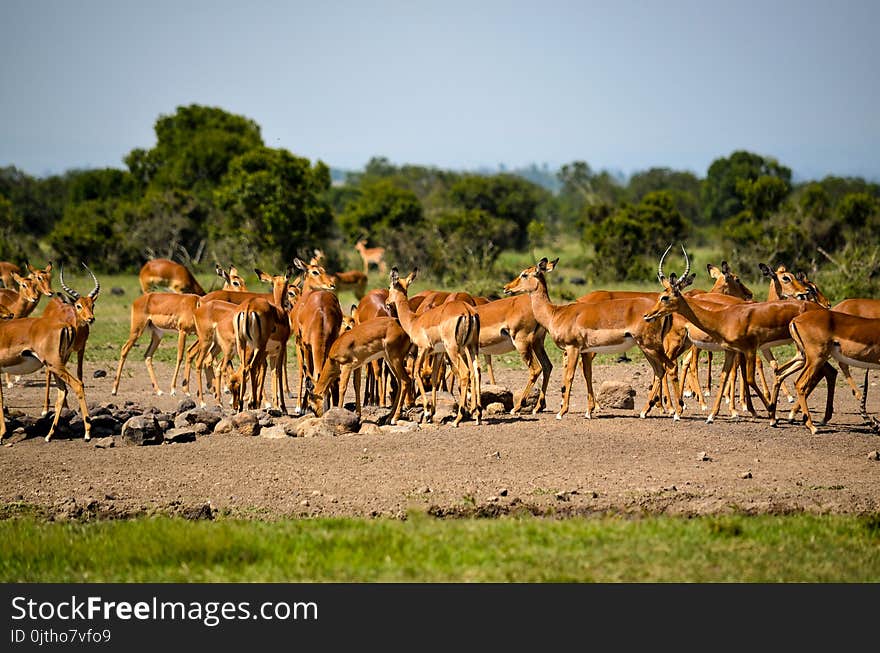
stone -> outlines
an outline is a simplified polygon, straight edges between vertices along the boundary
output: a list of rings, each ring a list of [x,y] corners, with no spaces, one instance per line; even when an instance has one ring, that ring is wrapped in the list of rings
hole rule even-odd
[[[224,434],[231,433],[235,428],[231,418],[223,418],[215,424],[213,431],[214,434]]]
[[[102,437],[94,440],[94,447],[104,449],[109,448],[113,448],[115,445],[115,441],[113,437]]]
[[[336,434],[332,427],[322,420],[324,418],[310,417],[300,418],[296,427],[295,432],[297,437],[331,437]]]
[[[196,431],[190,427],[177,427],[165,432],[164,435],[165,441],[171,443],[177,443],[194,442],[196,439]]]
[[[605,381],[600,386],[596,395],[597,402],[603,407],[617,409],[625,409],[630,410],[634,408],[634,398],[636,393],[632,386],[626,383],[611,381]]]
[[[360,418],[354,412],[341,408],[334,407],[324,413],[321,419],[337,434],[354,433],[358,431],[360,424]]]
[[[752,477],[752,473],[749,471],[745,472],[743,472],[740,476],[740,478],[745,479],[751,479]]]
[[[481,386],[480,392],[481,396],[481,402],[483,409],[488,411],[490,405],[494,403],[501,403],[503,406],[503,412],[509,412],[513,407],[513,392],[505,386],[488,384]]]
[[[190,397],[186,397],[180,401],[177,408],[175,412],[178,415],[196,408],[196,404],[194,400]]]
[[[121,430],[122,442],[126,444],[138,446],[160,444],[164,438],[163,431],[154,415],[146,415],[134,416],[124,423]]]
[[[880,451],[873,451],[868,454],[868,459],[871,460],[876,461],[880,461]]]
[[[93,378],[103,378],[107,376],[107,371],[103,369],[96,369],[93,373]]]
[[[371,422],[363,422],[360,427],[358,433],[362,435],[382,435],[382,428],[378,424]]]
[[[276,424],[268,427],[261,427],[259,434],[260,438],[275,439],[281,439],[289,437],[289,436],[284,426],[280,424]]]
[[[173,421],[175,427],[184,427],[199,422],[203,423],[212,428],[222,419],[222,415],[215,411],[204,408],[191,408],[178,413]],[[185,405],[189,401],[193,401],[190,399],[186,399],[181,402],[181,405]]]
[[[499,402],[492,402],[485,406],[484,411],[489,415],[495,415],[504,414],[508,412],[503,403]]]

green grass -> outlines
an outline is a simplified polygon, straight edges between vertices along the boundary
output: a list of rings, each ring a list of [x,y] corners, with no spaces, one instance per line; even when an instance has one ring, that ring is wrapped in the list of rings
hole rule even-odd
[[[518,518],[441,520],[413,513],[408,520],[319,519],[261,522],[221,519],[214,522],[194,522],[164,517],[84,523],[52,523],[25,517],[0,520],[0,579],[4,582],[656,582],[877,582],[880,578],[880,518],[849,516],[732,516],[691,518],[657,517],[630,519],[607,517],[566,519]]]

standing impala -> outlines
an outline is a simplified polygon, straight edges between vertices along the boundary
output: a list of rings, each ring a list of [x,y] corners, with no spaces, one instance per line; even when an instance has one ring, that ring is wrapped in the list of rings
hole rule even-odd
[[[355,247],[363,260],[364,268],[363,270],[364,274],[368,274],[370,265],[376,265],[381,274],[385,274],[387,269],[384,259],[385,248],[381,247],[366,248],[367,239],[361,238],[356,242]]]
[[[94,289],[85,297],[65,284],[62,267],[60,271],[60,285],[69,298],[61,296],[53,296],[43,313],[43,317],[51,317],[76,323],[75,338],[68,355],[76,351],[77,356],[77,378],[81,383],[83,379],[83,363],[85,346],[90,333],[90,325],[92,320],[88,319],[88,315],[94,316],[94,305],[100,291],[100,284],[95,276],[83,262],[83,266],[92,278],[94,282]],[[47,367],[46,376],[46,386],[42,415],[48,414],[50,387],[50,372]],[[80,320],[75,320],[76,314],[80,314],[86,317]],[[72,304],[67,300],[73,300]],[[63,362],[67,363],[67,357]]]
[[[758,395],[774,422],[775,418],[771,400],[756,383],[756,365],[758,351],[769,347],[789,343],[791,339],[788,330],[788,323],[797,315],[809,310],[822,310],[812,302],[793,300],[736,304],[719,308],[717,303],[705,301],[698,296],[689,298],[682,292],[693,280],[694,276],[689,274],[690,262],[685,251],[686,268],[680,279],[674,273],[667,278],[663,273],[662,264],[671,247],[662,255],[658,269],[658,278],[663,288],[654,307],[643,316],[648,323],[668,314],[679,313],[714,340],[721,343],[728,352],[742,354],[744,358],[746,382]],[[725,387],[729,380],[736,356],[726,354],[722,377],[713,407],[706,421],[711,424],[718,412]],[[836,378],[836,372],[829,366],[825,371],[829,383],[833,382],[832,373]]]
[[[653,300],[643,297],[592,302],[576,302],[564,305],[553,304],[549,298],[545,275],[554,269],[559,260],[542,259],[538,263],[523,270],[519,276],[504,286],[505,294],[528,293],[534,317],[547,331],[557,346],[565,352],[562,405],[555,418],[560,419],[568,412],[573,378],[580,357],[587,388],[587,408],[584,416],[590,419],[596,404],[592,381],[592,358],[594,353],[622,353],[637,345],[642,350],[654,373],[654,380],[647,403],[639,416],[643,417],[660,398],[660,383],[675,364],[665,353],[662,325],[656,324],[646,328],[640,313],[652,304]],[[673,402],[674,420],[680,419],[680,393],[677,388]]]
[[[54,433],[67,397],[68,387],[72,387],[78,399],[84,424],[85,440],[89,441],[91,425],[82,382],[68,371],[65,364],[74,346],[78,328],[95,320],[90,303],[71,297],[64,298],[74,306],[74,312],[63,317],[54,315],[13,319],[0,322],[0,370],[16,374],[28,374],[45,367],[54,375],[59,391],[56,402],[54,418],[45,439],[49,441]],[[5,436],[6,430],[2,388],[0,386],[0,441]]]
[[[413,373],[423,400],[423,421],[431,422],[436,410],[436,396],[439,379],[440,365],[434,367],[431,383],[431,403],[429,411],[427,395],[421,375],[421,369],[428,355],[447,353],[458,378],[460,395],[457,414],[452,424],[457,427],[463,418],[468,405],[467,398],[470,391],[470,411],[477,423],[481,424],[482,412],[480,391],[481,373],[478,359],[480,319],[474,307],[460,301],[441,304],[419,315],[415,314],[410,307],[407,296],[408,287],[416,277],[417,269],[404,278],[400,278],[397,268],[393,267],[390,274],[389,303],[395,306],[400,323],[417,350]]]

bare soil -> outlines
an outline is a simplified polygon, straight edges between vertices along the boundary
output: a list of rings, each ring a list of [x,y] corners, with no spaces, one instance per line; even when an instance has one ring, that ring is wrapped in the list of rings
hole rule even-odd
[[[638,417],[651,375],[646,363],[630,362],[597,366],[593,375],[597,386],[608,379],[629,382],[637,392],[635,410],[602,409],[591,421],[584,418],[585,392],[582,379],[575,384],[571,412],[558,422],[560,370],[555,366],[548,396],[549,410],[535,416],[488,415],[481,426],[467,420],[458,427],[429,424],[412,432],[273,439],[235,435],[204,435],[192,443],[96,448],[93,441],[31,438],[0,448],[0,503],[8,515],[25,507],[49,518],[127,517],[141,514],[170,513],[192,517],[233,516],[264,519],[309,516],[384,516],[402,518],[412,508],[440,516],[491,516],[523,512],[559,516],[612,513],[696,515],[730,513],[872,513],[880,511],[880,463],[869,455],[880,448],[880,438],[863,423],[848,387],[838,384],[834,419],[814,436],[800,423],[771,428],[761,408],[757,418],[728,419],[726,406],[716,423],[708,424],[692,399],[678,423],[656,410],[644,420]],[[182,396],[153,396],[142,361],[130,360],[117,397],[110,397],[113,364],[86,364],[86,392],[89,403],[134,401],[166,410],[175,409]],[[35,374],[3,392],[7,409],[38,415],[42,399],[41,374]],[[523,371],[497,369],[498,383],[518,392],[526,376]],[[822,385],[811,400],[815,419],[826,398]],[[171,376],[170,366],[156,364],[160,381],[167,389]],[[107,377],[93,378],[94,370],[107,369]]]

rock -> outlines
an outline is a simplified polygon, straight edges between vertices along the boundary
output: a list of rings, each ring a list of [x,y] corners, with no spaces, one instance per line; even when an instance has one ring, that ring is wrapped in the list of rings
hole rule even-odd
[[[296,427],[299,421],[298,418],[287,416],[283,416],[275,420],[275,426],[281,426],[288,437],[296,437]]]
[[[384,425],[379,427],[382,433],[393,433],[391,434],[409,433],[414,432],[419,430],[419,426],[417,423],[408,421],[401,420],[395,425]]]
[[[177,408],[175,414],[179,415],[186,412],[196,408],[196,403],[191,397],[187,397],[182,399],[179,403]]]
[[[115,286],[110,288],[110,293],[115,296],[120,296],[125,294],[125,290],[121,287],[120,287]]]
[[[123,424],[121,431],[122,442],[126,444],[142,446],[143,445],[160,444],[163,440],[163,431],[154,415],[140,415],[131,418]]]
[[[634,409],[634,403],[635,391],[630,384],[613,381],[606,381],[601,384],[597,393],[597,401],[600,405],[608,408],[621,409]]]
[[[382,435],[382,429],[378,424],[370,422],[363,422],[358,432],[359,434],[364,435]]]
[[[231,419],[234,429],[237,434],[250,437],[258,434],[260,430],[259,419],[255,411],[246,411],[233,415]]]
[[[295,431],[297,437],[328,437],[336,435],[334,429],[322,420],[324,418],[311,417],[308,417],[299,419]]]
[[[361,422],[371,422],[380,426],[388,423],[392,414],[392,409],[387,407],[371,406],[362,406],[362,413]]]
[[[213,428],[222,418],[221,414],[215,411],[204,408],[191,408],[178,413],[173,420],[175,427],[184,427],[199,422],[206,424],[209,428]],[[182,406],[192,399],[185,399],[181,403]]]
[[[358,431],[360,424],[360,420],[356,413],[342,408],[338,408],[334,407],[327,411],[321,418],[336,434],[354,433]]]
[[[871,460],[876,461],[880,461],[880,451],[873,451],[868,454],[868,459]]]
[[[503,488],[498,491],[499,496],[505,497],[507,496],[509,492],[507,488]]]
[[[495,415],[504,414],[508,412],[503,403],[499,402],[492,402],[485,406],[485,410],[486,414],[491,415]]]
[[[223,418],[215,424],[213,431],[214,434],[224,434],[231,433],[235,428],[231,418]]]
[[[180,443],[193,442],[196,440],[196,431],[191,427],[177,427],[163,433],[166,442]]]
[[[749,471],[745,472],[743,472],[740,476],[740,478],[745,479],[751,479],[752,477],[752,473]]]
[[[116,445],[113,437],[102,437],[95,440],[93,440],[95,448],[100,448],[104,449],[108,448],[112,448]]]
[[[96,369],[93,373],[93,378],[103,378],[107,376],[107,371],[103,369]]]
[[[511,390],[503,386],[489,384],[482,385],[480,390],[482,407],[488,411],[489,404],[500,403],[503,405],[503,412],[509,412],[513,406],[513,394]]]
[[[289,437],[289,436],[283,425],[278,424],[267,427],[262,427],[259,432],[259,436],[262,438],[273,439],[281,439]]]
[[[707,452],[700,452],[698,455],[698,460],[701,461],[712,461],[712,459],[708,454]]]

